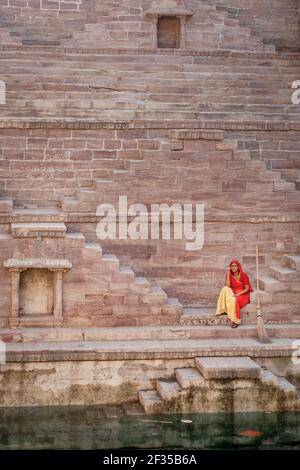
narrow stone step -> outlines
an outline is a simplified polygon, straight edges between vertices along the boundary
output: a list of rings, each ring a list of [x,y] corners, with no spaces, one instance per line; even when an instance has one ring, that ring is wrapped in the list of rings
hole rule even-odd
[[[265,290],[267,292],[276,292],[280,290],[286,290],[286,286],[283,286],[281,282],[275,278],[270,276],[261,276],[259,280],[259,284],[261,289]]]
[[[181,315],[182,313],[182,305],[178,299],[176,298],[168,298],[167,301],[166,305],[163,306],[162,314],[177,315]]]
[[[102,257],[102,261],[108,265],[109,265],[112,270],[114,271],[118,271],[119,269],[119,260],[115,255],[109,254],[104,254]]]
[[[163,403],[163,401],[160,396],[156,390],[151,390],[147,391],[139,391],[138,396],[141,404],[146,413],[150,413],[154,414],[159,412]]]
[[[284,377],[280,376],[278,376],[278,387],[279,393],[283,394],[285,399],[288,400],[296,400],[297,398],[297,389],[295,385],[294,385],[290,382]]]
[[[288,267],[278,266],[274,266],[270,267],[270,272],[273,277],[279,281],[283,282],[288,281],[295,281],[300,280],[300,272],[295,271],[295,270]]]
[[[77,194],[78,194],[79,201],[95,201],[97,197],[97,191],[96,191],[93,189],[80,189]]]
[[[157,286],[154,286],[150,288],[150,292],[149,293],[144,295],[142,299],[142,302],[146,304],[153,304],[162,305],[166,303],[168,298],[166,293],[165,293],[161,287]]]
[[[226,358],[222,357],[200,357],[195,359],[195,364],[206,380],[207,379],[235,379],[242,378],[240,379],[259,378],[261,369],[250,357],[230,357]]]
[[[268,385],[278,386],[278,377],[273,373],[269,370],[264,368],[261,368],[260,377],[261,382]]]
[[[169,400],[174,399],[178,397],[182,391],[181,387],[177,381],[168,381],[161,380],[157,381],[157,391],[162,399],[165,400]]]
[[[205,386],[205,380],[204,378],[199,372],[196,368],[183,368],[179,369],[175,369],[175,376],[177,381],[180,385],[182,389],[187,389],[191,387],[201,387]]]
[[[63,211],[67,213],[76,211],[78,204],[78,199],[74,197],[64,197],[61,203],[61,207]]]
[[[131,287],[132,292],[135,292],[139,294],[146,294],[150,292],[151,284],[146,278],[142,277],[135,277],[134,281]]]
[[[122,266],[120,266],[119,270],[117,273],[113,273],[111,278],[112,282],[130,283],[134,282],[134,277],[135,275],[133,271],[130,267]]]
[[[13,199],[9,198],[1,197],[0,200],[0,213],[8,213],[12,212],[13,208]]]
[[[85,243],[84,247],[83,248],[83,256],[87,255],[90,259],[92,257],[96,257],[99,259],[101,256],[102,258],[102,247],[97,243]]]
[[[288,267],[293,270],[300,271],[300,255],[295,255],[285,254],[284,257],[287,267]]]

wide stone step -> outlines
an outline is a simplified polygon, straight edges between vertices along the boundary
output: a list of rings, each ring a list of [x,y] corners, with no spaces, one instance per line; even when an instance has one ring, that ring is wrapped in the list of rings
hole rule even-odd
[[[300,272],[297,271],[288,267],[278,266],[273,266],[271,267],[270,268],[270,274],[276,279],[281,282],[294,281],[300,281]]]
[[[183,368],[179,369],[175,369],[175,376],[177,381],[181,387],[183,389],[187,389],[191,387],[201,387],[205,386],[205,380],[204,378],[199,372],[196,368]]]
[[[138,397],[141,404],[146,413],[152,414],[159,413],[160,410],[163,403],[163,401],[160,396],[156,390],[151,390],[147,391],[139,391]]]
[[[284,291],[286,290],[286,286],[282,285],[284,284],[274,277],[270,276],[261,276],[259,280],[259,282],[260,288],[267,292],[273,292]]]
[[[256,323],[252,325],[241,325],[238,330],[232,329],[227,326],[214,326],[210,327],[204,326],[157,326],[135,327],[92,327],[82,328],[78,327],[42,328],[36,328],[32,327],[8,329],[4,328],[0,328],[0,339],[6,342],[25,342],[23,343],[44,341],[49,342],[83,341],[87,342],[102,341],[133,341],[137,340],[141,341],[145,340],[150,341],[155,340],[159,341],[172,340],[205,340],[212,339],[216,340],[227,339],[252,339],[257,337],[257,330]],[[300,322],[296,323],[266,323],[267,330],[270,336],[276,338],[300,338]]]
[[[285,254],[284,256],[284,260],[286,264],[286,266],[293,270],[298,271],[300,271],[300,255],[295,255]]]
[[[195,358],[195,364],[205,379],[248,379],[259,378],[261,368],[249,357],[232,357],[228,358],[220,357],[208,357],[204,358]]]
[[[225,325],[229,322],[226,315],[218,316],[215,315],[216,307],[184,307],[183,314],[180,320],[181,325],[209,326],[210,325]]]
[[[157,391],[160,396],[163,400],[170,400],[178,398],[182,392],[182,389],[180,385],[176,381],[172,381],[158,380],[157,383]]]
[[[275,339],[269,344],[260,344],[256,338],[250,339],[215,339],[212,343],[211,339],[190,340],[182,339],[159,341],[161,340],[103,341],[71,341],[65,342],[41,341],[26,343],[7,343],[6,348],[6,362],[28,362],[41,360],[45,361],[98,360],[129,360],[164,359],[188,359],[211,356],[224,357],[229,361],[233,357],[276,357],[280,356],[290,358],[294,350],[292,346],[295,338],[292,334],[290,338]]]

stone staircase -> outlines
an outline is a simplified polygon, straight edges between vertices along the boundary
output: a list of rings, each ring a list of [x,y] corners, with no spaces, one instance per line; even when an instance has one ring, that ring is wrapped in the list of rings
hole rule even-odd
[[[180,368],[174,370],[174,380],[157,380],[155,390],[144,390],[139,392],[139,400],[144,410],[148,414],[174,413],[213,412],[279,411],[300,410],[299,392],[295,386],[283,377],[279,377],[270,371],[261,367],[249,357],[199,357],[194,359],[194,367]]]
[[[242,200],[236,201],[226,201],[217,194],[211,195],[214,200],[210,204],[210,208],[224,211],[237,208],[242,209],[244,213],[263,211],[270,213],[278,211],[271,197],[282,196],[280,208],[290,211],[297,210],[300,203],[300,197],[293,182],[287,182],[280,173],[268,170],[266,163],[262,160],[252,160],[250,151],[239,151],[237,140],[227,140],[218,142],[217,140],[210,156],[211,160],[207,168],[203,170],[203,161],[193,162],[193,171],[192,175],[186,175],[180,194],[181,202],[190,202],[194,191],[193,183],[199,184],[199,177],[206,178],[206,185],[209,179],[215,182],[218,179],[246,182],[246,189],[249,194],[244,194]],[[182,168],[178,163],[171,173],[170,165],[172,161],[172,150],[167,150],[172,144],[166,142],[166,150],[162,152],[149,151],[144,159],[135,160],[129,158],[127,162],[127,168],[109,170],[105,178],[90,180],[91,188],[78,188],[74,197],[62,198],[62,208],[66,213],[79,212],[90,212],[95,213],[98,205],[105,202],[116,203],[119,195],[127,195],[129,202],[143,201],[143,203],[150,206],[150,203],[160,203],[163,196],[171,200],[172,196],[172,179],[182,177]],[[217,158],[220,154],[220,159],[224,156],[224,152],[228,152],[223,173],[218,176],[212,172],[214,163],[213,158],[213,152]],[[156,200],[155,195],[157,188],[157,178],[168,182],[171,190],[158,192],[160,199]],[[188,148],[189,141],[182,141],[179,136],[178,141],[182,146],[182,151]],[[165,161],[163,168],[157,167],[163,153]],[[254,193],[259,189],[258,196],[253,202]],[[179,196],[178,187],[176,189],[177,199]],[[176,151],[176,155],[180,155],[180,151]],[[148,191],[144,191],[147,184]],[[263,197],[259,198],[261,192]]]
[[[284,56],[262,53],[233,52],[221,51],[189,54],[188,50],[176,52],[115,50],[85,51],[81,49],[63,50],[40,47],[38,59],[34,49],[27,46],[13,50],[13,46],[1,50],[0,71],[1,79],[7,83],[7,103],[0,108],[0,117],[11,118],[57,119],[58,114],[61,118],[117,121],[137,119],[162,120],[173,120],[175,110],[177,120],[222,120],[226,119],[241,121],[297,121],[299,114],[298,108],[291,103],[291,83],[299,78],[299,58],[293,54]]]
[[[165,325],[178,323],[182,312],[182,306],[177,299],[168,297],[166,293],[158,286],[153,284],[143,277],[136,276],[131,268],[120,264],[119,259],[114,255],[103,252],[99,243],[88,243],[82,233],[69,233],[63,221],[63,214],[51,209],[14,210],[12,201],[4,197],[0,201],[0,207],[5,215],[10,213],[11,221],[10,232],[1,234],[0,239],[1,249],[5,257],[3,261],[18,259],[21,263],[24,259],[29,259],[33,267],[38,267],[46,259],[66,259],[72,268],[64,274],[63,317],[61,326],[96,326]],[[34,327],[57,326],[55,317],[47,315],[40,316],[34,315],[21,316],[12,319],[14,327]],[[9,313],[11,308],[9,295],[7,296],[0,321],[2,327],[9,322]],[[9,278],[5,272],[6,276],[4,284],[9,282]],[[35,237],[41,237],[39,242]]]

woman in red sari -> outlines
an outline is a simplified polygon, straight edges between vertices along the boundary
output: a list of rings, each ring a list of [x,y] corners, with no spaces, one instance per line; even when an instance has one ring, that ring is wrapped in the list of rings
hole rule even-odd
[[[243,270],[241,264],[236,260],[232,260],[226,273],[226,286],[221,290],[218,301],[216,315],[220,315],[226,313],[231,322],[231,327],[236,328],[240,324],[241,318],[240,312],[242,308],[250,302],[250,293],[254,292],[248,276]]]

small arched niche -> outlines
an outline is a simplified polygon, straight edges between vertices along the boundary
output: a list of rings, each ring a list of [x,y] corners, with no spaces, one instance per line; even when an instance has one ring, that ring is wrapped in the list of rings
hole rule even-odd
[[[189,17],[193,16],[193,12],[189,10],[180,8],[176,8],[154,8],[145,12],[146,16],[152,21],[153,27],[153,48],[185,49],[186,39],[186,23]]]
[[[180,39],[181,25],[180,18],[173,16],[162,16],[158,17],[157,26],[157,48],[172,48],[176,49],[180,48]]]

